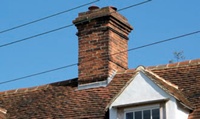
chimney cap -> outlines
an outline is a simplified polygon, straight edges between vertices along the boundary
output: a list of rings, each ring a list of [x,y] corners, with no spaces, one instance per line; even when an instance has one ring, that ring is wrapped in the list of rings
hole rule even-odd
[[[87,9],[91,11],[94,10],[99,9],[99,7],[94,5],[92,6],[91,6]]]

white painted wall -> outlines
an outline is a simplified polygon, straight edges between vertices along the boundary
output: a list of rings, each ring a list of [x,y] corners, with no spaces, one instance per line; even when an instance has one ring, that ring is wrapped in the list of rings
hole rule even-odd
[[[150,101],[156,100],[169,99],[169,101],[167,101],[165,106],[166,108],[166,119],[187,119],[188,113],[184,112],[183,111],[180,107],[179,109],[176,103],[176,99],[170,95],[168,94],[159,87],[150,79],[142,73],[140,71],[133,79],[131,82],[125,89],[116,99],[111,105],[110,108],[110,119],[120,119],[118,118],[117,117],[117,109],[111,107],[116,107],[120,105],[124,105],[136,103],[140,103]],[[182,115],[184,116],[181,116]]]
[[[189,110],[184,108],[182,105],[178,104],[177,107],[177,111],[176,109],[177,113],[176,118],[179,119],[188,119],[189,114]]]

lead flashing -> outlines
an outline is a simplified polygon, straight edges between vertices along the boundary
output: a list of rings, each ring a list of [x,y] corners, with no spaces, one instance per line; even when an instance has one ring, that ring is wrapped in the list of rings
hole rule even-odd
[[[113,70],[111,75],[104,81],[102,81],[91,83],[78,85],[78,90],[90,89],[91,88],[105,87],[110,83],[116,74],[118,72],[115,70]]]

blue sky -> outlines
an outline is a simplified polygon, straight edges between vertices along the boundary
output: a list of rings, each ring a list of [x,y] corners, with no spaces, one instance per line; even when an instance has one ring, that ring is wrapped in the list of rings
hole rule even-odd
[[[75,26],[74,26],[52,33],[28,40],[27,41],[0,48],[0,82],[6,81],[43,71],[60,67],[78,62],[78,45]],[[120,11],[128,20],[130,24],[134,27],[134,29],[129,36],[129,48],[132,48],[173,37],[191,32],[200,30],[200,0],[194,0],[152,0],[152,1],[143,5]],[[62,11],[84,4],[88,2],[92,2],[92,0],[78,0],[74,1],[62,0],[57,1],[53,0],[35,0],[31,1],[23,0],[19,0],[15,1],[11,0],[1,0],[0,9],[0,31],[50,15]],[[163,64],[167,64],[172,59],[174,60],[173,52],[178,51],[184,51],[185,60],[197,59],[200,58],[200,33],[172,41],[148,47],[129,52],[129,68],[135,68],[140,65],[149,66]],[[86,11],[90,5],[86,6],[58,16],[18,29],[8,32],[0,34],[0,45],[24,38],[60,27],[72,24],[72,21],[77,17],[78,13]],[[21,80],[14,82],[3,84],[0,85],[0,91],[36,86],[73,78],[76,78],[78,73],[77,66],[69,68]],[[141,0],[117,0],[113,1],[109,0],[101,0],[93,4],[100,7],[109,6],[114,6],[119,9],[134,4],[144,2]]]

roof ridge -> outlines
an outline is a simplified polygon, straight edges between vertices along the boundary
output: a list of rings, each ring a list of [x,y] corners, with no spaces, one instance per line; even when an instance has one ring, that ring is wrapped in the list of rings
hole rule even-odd
[[[13,94],[18,93],[24,93],[34,91],[43,89],[47,89],[48,88],[50,84],[46,84],[46,85],[37,86],[25,88],[20,88],[12,90],[8,90],[6,91],[0,92],[0,96],[3,95]]]
[[[59,86],[69,85],[67,84],[76,83],[78,80],[78,78],[72,78],[74,79],[70,79],[56,82],[52,83],[48,84],[50,85]]]
[[[73,78],[75,79],[72,79],[61,81],[56,82],[43,85],[30,87],[25,88],[21,88],[10,90],[8,90],[0,92],[0,96],[3,95],[13,94],[18,93],[24,93],[34,91],[45,89],[47,89],[50,85],[54,85],[59,86],[66,85],[77,81],[77,78]]]
[[[193,60],[186,60],[181,62],[173,63],[166,64],[162,65],[152,66],[147,66],[146,69],[151,69],[151,70],[155,69],[159,69],[172,68],[182,67],[195,65],[199,65],[200,63],[200,59],[195,59]]]

